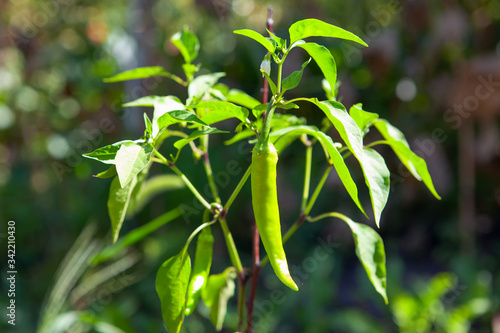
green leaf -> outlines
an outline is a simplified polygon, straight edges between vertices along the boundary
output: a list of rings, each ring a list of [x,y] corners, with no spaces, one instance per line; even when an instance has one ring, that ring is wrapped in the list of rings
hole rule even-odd
[[[253,130],[249,129],[246,129],[234,135],[231,139],[224,141],[224,144],[227,145],[231,145],[235,143],[250,137],[255,136],[255,132]]]
[[[343,29],[333,25],[327,23],[317,19],[306,19],[294,23],[289,27],[290,41],[291,45],[300,40],[305,38],[312,37],[325,37],[338,38],[353,41],[358,43],[364,46],[369,46],[357,36]]]
[[[121,186],[121,185],[117,175],[111,183],[107,205],[112,227],[113,242],[116,242],[123,222],[125,218],[127,210],[129,204],[132,191],[135,185],[135,178],[124,187]]]
[[[180,110],[186,110],[184,105],[177,96],[162,96],[161,98],[154,102],[154,110],[152,122],[152,135],[155,140],[160,133],[160,130],[164,127],[159,127],[158,123],[158,119],[168,112]]]
[[[231,102],[242,106],[249,109],[253,109],[256,106],[260,104],[260,102],[254,98],[242,91],[237,89],[231,89],[226,96],[228,102]]]
[[[229,102],[219,101],[208,101],[199,103],[196,105],[190,107],[199,109],[197,108],[207,109],[207,112],[201,116],[201,120],[210,125],[224,120],[232,118],[236,118],[245,123],[249,113],[247,109],[236,105]]]
[[[155,106],[156,103],[163,103],[167,101],[172,98],[177,98],[174,96],[164,96],[148,95],[150,96],[145,96],[132,101],[126,103],[121,106],[128,107],[135,107],[142,106],[151,107]]]
[[[383,241],[379,234],[369,226],[359,223],[353,221],[344,215],[336,213],[337,217],[345,221],[351,230],[354,238],[356,249],[356,254],[363,265],[370,280],[376,291],[383,297],[386,304],[388,303],[386,288],[387,279],[386,278],[385,251]]]
[[[352,178],[349,169],[346,165],[344,159],[337,149],[334,142],[330,137],[313,126],[292,126],[276,131],[270,133],[270,137],[274,142],[276,149],[280,152],[291,142],[285,139],[287,137],[298,138],[300,135],[305,134],[310,135],[318,139],[324,150],[329,161],[333,164],[338,175],[344,186],[348,192],[351,198],[359,209],[365,214],[364,210],[358,198],[358,192],[356,184]]]
[[[150,119],[149,118],[146,113],[143,114],[144,119],[146,134],[147,132],[149,136],[150,135],[152,134],[152,123]]]
[[[161,193],[168,191],[180,189],[185,187],[185,183],[183,182],[181,178],[176,175],[167,174],[165,175],[160,175],[154,176],[144,181],[142,185],[137,193],[133,199],[128,210],[127,215],[133,215],[142,209],[152,198]]]
[[[159,66],[154,66],[152,67],[143,67],[137,68],[120,73],[108,78],[103,79],[104,82],[117,82],[130,80],[141,79],[157,76],[164,76],[169,77],[173,76],[163,68]]]
[[[415,154],[410,148],[406,138],[400,130],[393,126],[385,119],[379,119],[375,121],[374,125],[388,142],[400,160],[417,180],[423,180],[424,183],[430,191],[437,199],[442,199],[436,191],[433,184],[432,179],[428,171],[427,165],[424,159]]]
[[[179,140],[174,143],[174,147],[175,147],[179,150],[180,150],[186,145],[190,142],[202,136],[207,135],[221,133],[228,133],[227,131],[223,131],[213,128],[206,128],[204,129],[195,131],[190,134],[188,138],[182,139]]]
[[[268,39],[259,33],[255,31],[248,29],[240,29],[242,30],[238,30],[232,31],[236,34],[242,35],[250,38],[253,39],[265,47],[270,53],[274,53],[275,51],[275,45]]]
[[[209,227],[204,228],[198,237],[197,241],[194,265],[188,287],[185,314],[187,316],[191,314],[195,309],[202,292],[207,283],[212,261],[214,237],[212,235],[211,228]]]
[[[305,68],[309,63],[311,61],[311,57],[310,59],[302,64],[302,66],[301,70],[297,71],[295,71],[292,73],[282,81],[282,94],[286,91],[294,88],[297,87],[301,80],[303,72]]]
[[[267,29],[266,30],[270,37],[266,38],[269,39],[269,38],[271,39],[275,42],[278,49],[282,51],[286,50],[286,40],[281,38],[277,36],[272,32]]]
[[[93,176],[99,178],[104,179],[108,178],[113,177],[117,174],[115,165],[112,165],[106,170]]]
[[[371,123],[379,117],[379,115],[375,113],[368,112],[362,109],[362,105],[363,104],[359,103],[352,106],[349,111],[350,116],[353,118],[360,129],[363,133],[364,134],[366,134]]]
[[[204,126],[210,126],[200,119],[193,113],[189,111],[183,110],[177,110],[175,111],[170,111],[161,116],[157,121],[159,129],[160,130],[164,129],[173,124],[187,122],[196,124]]]
[[[210,319],[217,331],[221,330],[227,310],[227,304],[230,297],[234,295],[235,284],[234,281],[237,275],[234,267],[229,267],[222,273],[214,275],[210,275],[206,286],[202,292],[202,300],[210,309]]]
[[[222,72],[214,73],[209,74],[201,75],[197,77],[189,84],[188,89],[188,105],[195,103],[203,97],[207,91],[208,91],[217,83],[220,78],[225,76],[226,74]]]
[[[388,198],[390,190],[390,173],[382,156],[374,150],[369,148],[363,148],[362,166],[366,183],[369,189],[372,206],[374,211],[375,221],[378,227],[380,227],[380,217]]]
[[[314,43],[305,43],[298,45],[298,46],[304,49],[315,61],[326,79],[331,87],[335,87],[336,82],[337,78],[337,69],[335,61],[329,50],[325,47],[321,45]]]
[[[261,70],[260,70],[263,75],[267,80],[272,93],[275,95],[277,94],[277,88],[275,84],[268,74],[265,71]]]
[[[116,155],[115,161],[116,163],[116,168],[119,180],[122,187],[125,187],[131,180],[135,178],[138,173],[147,166],[151,158],[151,155],[154,149],[151,144],[147,144],[139,145],[135,143],[126,143],[121,146]]]
[[[115,164],[115,158],[118,151],[124,143],[134,143],[130,140],[124,140],[97,149],[90,153],[84,154],[82,155],[87,158],[96,160],[106,164]]]
[[[364,151],[362,141],[362,134],[360,129],[352,117],[347,112],[342,104],[334,101],[319,101],[315,98],[311,99],[303,99],[315,104],[321,109],[332,123],[350,150],[359,162],[364,174],[365,180],[369,190],[376,224],[379,225],[380,221],[380,215],[385,205],[386,198],[378,196],[386,192],[387,180],[381,181],[386,178],[386,174],[384,168],[386,169],[385,162],[383,162],[384,166],[376,162],[379,159],[373,153]],[[365,155],[368,154],[367,160],[365,164]]]
[[[195,34],[194,34],[186,28],[185,28],[180,32],[175,33],[169,40],[178,48],[182,55],[186,63],[191,63],[197,56],[199,51],[200,45],[198,39]]]
[[[185,246],[181,252],[165,261],[158,270],[155,284],[157,293],[160,299],[163,320],[168,330],[172,333],[176,333],[180,332],[184,319],[186,296],[187,289],[191,272],[191,261]]]
[[[290,102],[287,102],[282,100],[279,104],[276,105],[276,108],[287,110],[292,109],[299,109],[299,106],[294,103]]]
[[[184,63],[186,64],[182,64],[182,67],[184,71],[186,77],[188,81],[190,81],[192,80],[195,73],[199,71],[200,67],[200,64],[196,65],[190,64]]]
[[[96,265],[111,258],[126,248],[140,241],[155,231],[162,226],[174,220],[182,215],[182,209],[176,208],[163,214],[149,222],[131,231],[111,245],[105,248],[94,257],[91,262],[92,265]]]

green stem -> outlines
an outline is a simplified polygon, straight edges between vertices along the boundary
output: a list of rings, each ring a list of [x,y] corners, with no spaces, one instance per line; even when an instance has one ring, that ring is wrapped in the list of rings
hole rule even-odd
[[[208,152],[208,136],[201,136],[200,140],[203,146],[203,164],[207,177],[212,194],[215,201],[220,204],[221,202],[214,179],[209,157]]]
[[[242,276],[244,273],[242,264],[231,233],[229,230],[225,217],[219,216],[220,225],[221,225],[224,236],[226,243],[227,248],[229,253],[230,259],[233,265],[236,269],[238,274]]]
[[[305,169],[304,182],[302,200],[301,207],[301,211],[304,211],[306,207],[307,201],[309,196],[310,186],[311,167],[312,157],[312,145],[310,145],[306,147],[306,154]]]
[[[307,221],[312,223],[320,220],[324,218],[331,217],[336,217],[342,219],[346,218],[345,217],[345,215],[339,213],[333,212],[329,212],[331,213],[325,213],[313,218],[309,217],[307,217]]]
[[[372,142],[364,147],[369,148],[376,145],[383,144],[390,145],[390,142],[386,140],[380,140]]]
[[[184,174],[173,164],[168,164],[171,169],[181,178],[186,185],[200,202],[205,208],[211,210],[211,206],[203,197],[199,192]]]
[[[329,165],[326,169],[312,196],[304,211],[304,215],[307,216],[311,210],[319,194],[322,189],[331,170],[333,166],[334,165]]]
[[[224,206],[224,210],[227,212],[234,201],[251,174],[251,167],[250,165],[241,179],[237,186]]]

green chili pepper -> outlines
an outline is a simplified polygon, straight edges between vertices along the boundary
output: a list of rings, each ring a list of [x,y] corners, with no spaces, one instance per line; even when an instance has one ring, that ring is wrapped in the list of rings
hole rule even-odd
[[[202,291],[207,282],[212,260],[213,247],[214,239],[212,235],[210,226],[207,226],[199,235],[197,241],[194,266],[192,272],[186,295],[186,302],[185,315],[187,316],[191,314],[195,309]]]
[[[277,151],[271,142],[266,144],[257,144],[254,149],[252,155],[251,187],[254,215],[261,239],[275,273],[280,280],[287,286],[296,291],[298,287],[291,277],[283,247],[280,222],[277,194],[276,175],[276,170],[278,159]]]

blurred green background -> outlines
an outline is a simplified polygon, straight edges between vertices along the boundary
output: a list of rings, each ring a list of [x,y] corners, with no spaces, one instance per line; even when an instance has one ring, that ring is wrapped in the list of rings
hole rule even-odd
[[[69,332],[112,332],[109,323],[127,332],[160,332],[163,325],[154,285],[155,273],[161,262],[178,251],[189,234],[202,220],[196,213],[176,220],[125,252],[113,262],[90,268],[85,265],[90,252],[111,243],[106,204],[109,181],[90,177],[104,169],[99,163],[81,158],[81,154],[125,138],[137,139],[143,134],[142,112],[152,109],[123,109],[120,104],[149,94],[186,96],[186,92],[165,78],[106,84],[101,79],[138,66],[161,66],[180,76],[182,59],[168,38],[187,24],[197,35],[201,44],[199,60],[205,70],[227,72],[222,82],[259,98],[261,79],[258,68],[265,51],[245,38],[233,35],[232,30],[246,28],[264,32],[268,4],[274,7],[275,34],[286,38],[288,25],[303,18],[318,18],[352,31],[371,45],[365,50],[346,42],[323,40],[335,56],[342,85],[339,94],[347,108],[361,101],[365,110],[378,113],[404,131],[413,149],[426,160],[442,201],[438,201],[401,166],[392,152],[380,149],[393,173],[391,195],[383,215],[380,232],[386,245],[389,303],[387,307],[371,286],[354,253],[352,237],[346,225],[335,220],[306,225],[285,245],[290,265],[304,272],[299,294],[285,289],[267,267],[263,270],[257,298],[255,319],[258,332],[500,332],[500,116],[500,2],[496,0],[430,1],[330,1],[184,0],[132,1],[23,0],[0,2],[0,242],[2,249],[1,332],[35,332],[41,320],[60,320],[60,332],[70,319],[58,315],[72,311],[85,311],[87,324],[74,325]],[[299,214],[304,151],[300,144],[282,152],[278,179],[283,227],[290,226]],[[211,159],[214,172],[228,169],[228,160],[236,161],[237,171],[220,190],[226,200],[248,165],[250,144],[223,146],[231,133],[211,139]],[[248,184],[227,217],[245,266],[250,266],[252,215]],[[4,311],[7,303],[6,258],[6,228],[8,220],[16,221],[16,257],[18,273],[16,284],[16,327],[9,326]],[[333,172],[312,214],[337,210],[362,223],[375,224],[358,213]],[[122,235],[182,203],[193,204],[192,195],[184,189],[158,195],[141,213],[124,223]],[[299,87],[290,94],[323,98],[320,69],[310,64]],[[199,188],[205,185],[203,168],[184,150],[179,165]],[[185,321],[185,332],[213,332],[203,308]],[[213,273],[221,272],[229,263],[221,232],[215,227],[216,244]],[[297,50],[288,59],[285,74],[299,68],[306,55]],[[313,166],[313,182],[318,180],[325,164],[318,148]],[[296,112],[313,123],[322,121],[316,109],[302,108]],[[234,298],[226,322],[226,332],[234,332],[236,319]],[[314,250],[328,242],[328,260],[315,261]],[[152,174],[168,172],[167,168],[153,166]],[[361,195],[368,207],[369,198],[365,190]],[[219,127],[234,128],[229,122]]]

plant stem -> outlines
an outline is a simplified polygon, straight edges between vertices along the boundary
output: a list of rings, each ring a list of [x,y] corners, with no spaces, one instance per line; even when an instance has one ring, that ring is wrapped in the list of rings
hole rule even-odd
[[[301,207],[301,211],[304,211],[306,207],[307,201],[309,197],[310,185],[311,168],[312,158],[312,145],[310,145],[306,147],[306,156],[305,167],[304,182],[302,200]]]
[[[205,208],[211,210],[211,206],[203,197],[199,192],[189,180],[175,165],[170,163],[171,164],[167,164],[183,181],[186,185],[200,202]]]
[[[202,158],[203,164],[207,177],[212,194],[213,197],[215,201],[216,202],[220,204],[221,202],[217,189],[214,179],[209,157],[208,150],[208,136],[202,136],[200,139],[201,142],[203,147],[203,153]]]
[[[342,219],[346,218],[346,216],[342,214],[335,212],[331,212],[329,213],[325,213],[313,218],[309,217],[307,217],[307,221],[312,223],[320,220],[324,218],[331,217],[336,217]]]
[[[260,261],[259,234],[258,229],[256,224],[254,222],[253,231],[253,257],[252,272],[250,292],[247,302],[247,327],[246,332],[249,333],[253,331],[253,307],[256,294],[258,280],[258,276],[260,271],[261,265]]]
[[[224,206],[224,210],[227,212],[234,201],[251,174],[251,166],[249,166],[246,171],[239,183]]]
[[[304,215],[307,216],[312,208],[319,194],[322,189],[325,182],[333,166],[334,165],[329,165],[326,169],[312,196],[304,211]]]
[[[237,311],[238,315],[238,332],[241,332],[243,327],[244,317],[245,300],[246,290],[246,280],[244,276],[245,275],[238,275],[238,307]]]
[[[244,273],[242,264],[231,233],[229,230],[227,223],[224,216],[219,216],[219,221],[223,232],[231,262],[237,271],[238,275],[243,275]]]

